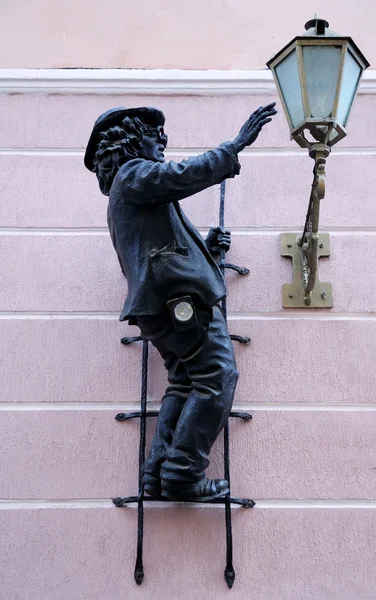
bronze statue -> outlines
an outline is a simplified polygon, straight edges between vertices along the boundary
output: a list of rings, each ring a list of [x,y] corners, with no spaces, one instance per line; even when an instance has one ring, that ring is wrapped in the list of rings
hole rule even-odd
[[[221,247],[229,250],[230,234],[220,228],[211,229],[205,242],[186,216],[179,205],[181,200],[238,174],[240,170],[238,153],[255,141],[264,125],[269,122],[276,111],[273,103],[259,109],[251,115],[233,141],[224,143],[217,148],[178,163],[165,161],[164,154],[168,139],[164,131],[165,116],[155,108],[115,108],[101,115],[95,123],[85,154],[85,167],[96,173],[102,193],[109,196],[108,225],[122,271],[128,281],[128,293],[120,318],[140,327],[142,337],[153,344],[163,358],[168,374],[169,385],[164,395],[149,455],[145,462],[143,475],[144,489],[147,494],[176,500],[209,501],[229,492],[226,479],[208,479],[205,474],[212,446],[227,420],[231,409],[238,376],[233,348],[224,319],[218,304],[226,294],[224,279],[213,257],[218,255]]]

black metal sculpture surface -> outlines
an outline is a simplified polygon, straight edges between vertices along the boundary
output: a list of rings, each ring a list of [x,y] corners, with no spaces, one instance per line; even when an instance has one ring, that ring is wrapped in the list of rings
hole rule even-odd
[[[226,524],[231,539],[229,472],[227,464],[225,479],[208,479],[205,474],[212,446],[224,426],[228,437],[227,421],[229,416],[246,416],[231,411],[238,374],[231,340],[227,330],[225,310],[224,254],[230,248],[230,233],[223,228],[223,207],[220,227],[212,228],[205,242],[181,209],[179,201],[211,186],[221,183],[221,207],[223,206],[225,180],[239,173],[238,153],[255,141],[262,128],[276,112],[274,103],[259,109],[249,117],[234,140],[181,163],[165,162],[164,153],[168,140],[163,128],[166,117],[155,108],[111,109],[97,119],[86,149],[85,166],[96,174],[102,193],[109,196],[108,223],[112,240],[122,271],[128,281],[128,293],[120,319],[139,326],[144,343],[143,372],[147,376],[147,341],[155,346],[164,360],[168,375],[169,385],[163,398],[149,455],[145,462],[143,457],[144,437],[140,446],[142,470],[141,499],[144,491],[153,499],[212,502],[226,495]],[[230,588],[235,576],[232,566],[232,543],[227,556],[226,580]],[[140,415],[144,426],[146,413],[146,386],[143,386],[144,406],[140,414],[118,415],[118,421]],[[140,583],[143,577],[141,535],[141,557],[136,580]],[[244,505],[253,505],[252,501],[237,501]],[[218,255],[221,259],[219,267],[215,259]]]
[[[250,342],[249,338],[237,335],[229,336],[225,324],[227,315],[224,279],[225,268],[234,270],[245,276],[250,270],[225,262],[225,254],[230,246],[230,233],[224,230],[224,218],[226,179],[240,170],[236,154],[256,139],[261,129],[276,112],[272,104],[255,112],[243,126],[234,142],[178,165],[174,163],[162,167],[167,138],[163,131],[164,115],[153,108],[114,109],[102,114],[96,122],[86,150],[85,164],[89,170],[96,172],[102,193],[110,196],[108,219],[111,235],[123,273],[128,279],[129,292],[121,317],[141,326],[142,336],[125,337],[121,340],[124,345],[143,340],[141,395],[141,411],[116,414],[117,422],[140,418],[139,467],[139,495],[113,499],[114,504],[119,507],[138,502],[137,552],[134,577],[139,586],[144,580],[143,553],[144,509],[144,490],[152,502],[183,500],[224,504],[226,527],[226,555],[225,580],[230,589],[234,582],[231,504],[237,504],[250,509],[255,505],[253,500],[232,497],[230,491],[230,461],[228,416],[250,421],[250,413],[230,411],[237,375],[230,339],[246,344]],[[211,229],[205,243],[181,210],[178,200],[220,182],[219,228]],[[150,338],[165,359],[170,381],[160,412],[147,409],[148,354]],[[201,469],[205,469],[211,445],[223,426],[224,479],[209,481]],[[149,458],[145,464],[146,420],[149,416],[159,418]],[[210,256],[219,256],[218,268]],[[144,175],[150,183],[145,186]],[[203,350],[209,348],[208,358]],[[220,313],[217,304],[220,295]],[[114,182],[119,171],[119,181]]]

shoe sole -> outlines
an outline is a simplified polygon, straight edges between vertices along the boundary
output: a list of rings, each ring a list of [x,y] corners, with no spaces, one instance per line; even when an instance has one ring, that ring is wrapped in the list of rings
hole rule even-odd
[[[229,489],[227,489],[219,492],[213,495],[202,497],[204,496],[194,497],[188,497],[190,496],[184,497],[178,496],[168,492],[169,491],[162,490],[162,498],[165,498],[179,502],[209,502],[212,500],[225,496],[229,493]]]
[[[150,488],[144,487],[144,493],[152,497],[158,497],[160,498],[162,494],[162,492],[161,488],[158,489],[154,488]]]

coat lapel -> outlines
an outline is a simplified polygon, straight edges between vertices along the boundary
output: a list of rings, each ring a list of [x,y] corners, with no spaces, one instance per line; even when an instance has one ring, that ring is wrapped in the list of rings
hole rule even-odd
[[[215,266],[222,276],[222,274],[217,264],[210,253],[202,237],[198,231],[190,221],[180,207],[179,202],[174,202],[173,205],[179,218],[182,223],[184,227],[189,233],[204,255],[210,264]]]

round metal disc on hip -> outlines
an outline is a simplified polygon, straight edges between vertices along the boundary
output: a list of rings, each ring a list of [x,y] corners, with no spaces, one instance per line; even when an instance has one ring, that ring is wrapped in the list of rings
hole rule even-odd
[[[176,319],[184,322],[188,321],[192,318],[193,314],[193,307],[187,302],[184,301],[179,303],[174,307],[174,314]]]

